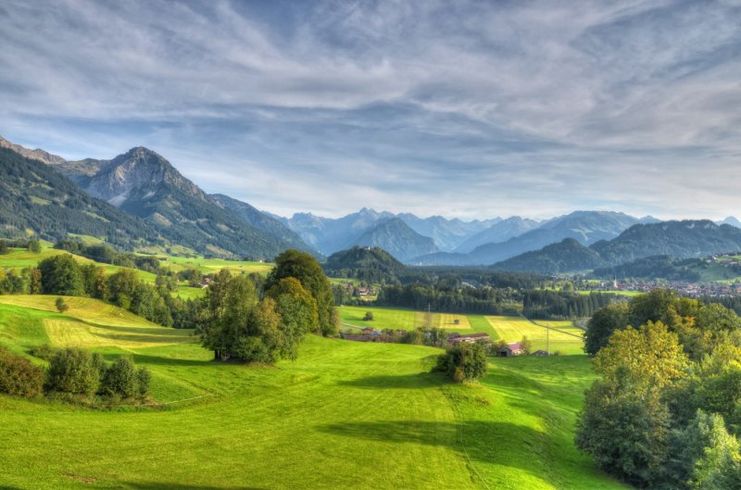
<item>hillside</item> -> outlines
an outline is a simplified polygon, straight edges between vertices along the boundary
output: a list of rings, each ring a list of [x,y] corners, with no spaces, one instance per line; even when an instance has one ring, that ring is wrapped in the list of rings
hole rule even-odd
[[[652,279],[661,279],[673,281],[683,281],[690,282],[723,280],[741,277],[741,260],[726,256],[726,260],[710,258],[696,259],[698,258],[679,259],[664,255],[647,257],[630,262],[613,266],[597,268],[591,273],[595,277],[605,279],[622,279],[629,278]]]
[[[529,272],[541,274],[554,274],[584,270],[589,270],[605,265],[604,261],[597,252],[583,245],[573,238],[567,238],[560,242],[549,245],[537,251],[531,251],[498,263],[491,267],[496,270],[515,272]]]
[[[291,246],[290,242],[259,229],[246,221],[230,209],[223,208],[192,182],[184,177],[165,159],[157,153],[142,147],[137,147],[111,160],[88,160],[77,162],[67,162],[56,166],[90,195],[107,201],[123,211],[152,223],[171,241],[203,253],[221,256],[234,256],[269,259]]]
[[[309,246],[293,231],[281,221],[267,214],[262,212],[249,204],[222,194],[211,194],[209,197],[222,207],[230,210],[237,214],[243,221],[259,230],[264,232],[283,241],[289,247],[309,251],[314,250]]]
[[[602,240],[612,239],[640,220],[622,213],[601,211],[578,211],[553,219],[542,224],[535,229],[500,243],[491,243],[479,246],[467,254],[447,254],[441,253],[415,258],[414,263],[422,265],[491,265],[526,252],[539,249],[547,245],[561,241],[566,238],[572,238],[586,245]]]
[[[505,219],[474,235],[469,238],[454,250],[458,253],[468,253],[480,246],[490,243],[500,243],[523,234],[539,226],[537,221],[532,220],[515,216]]]
[[[53,168],[36,159],[29,159],[12,150],[0,148],[0,237],[26,237],[31,230],[42,238],[53,241],[63,238],[69,233],[99,237],[120,247],[131,248],[140,245],[159,244],[163,242],[159,232],[150,224],[129,215],[102,201],[87,195]]]
[[[326,274],[331,277],[340,277],[355,278],[370,282],[392,282],[397,278],[398,274],[404,271],[405,266],[380,247],[352,247],[352,248],[332,254],[323,266]]]
[[[634,225],[611,241],[599,241],[588,248],[571,239],[497,263],[494,267],[498,270],[528,272],[545,274],[582,271],[600,269],[594,273],[601,277],[612,277],[616,275],[622,277],[660,278],[692,281],[725,279],[737,276],[733,272],[725,269],[725,265],[699,260],[694,262],[681,259],[706,257],[714,254],[733,253],[741,251],[741,230],[728,225],[717,225],[709,220],[697,221],[675,221]]]
[[[353,244],[356,245],[372,247],[380,247],[402,262],[418,256],[435,252],[437,248],[431,238],[422,236],[414,231],[399,218],[393,218],[384,221],[363,233]]]
[[[645,257],[663,255],[680,258],[702,257],[719,253],[741,252],[741,229],[726,225],[718,225],[708,220],[686,220],[684,221],[673,221],[651,224],[641,224],[633,226],[611,241],[595,243],[592,247],[607,263],[614,265],[621,264]]]
[[[110,361],[123,354],[132,355],[137,365],[149,368],[153,375],[152,396],[161,409],[116,410],[79,409],[59,402],[31,401],[0,395],[0,456],[3,462],[0,486],[15,488],[65,488],[81,486],[143,488],[491,488],[623,488],[596,469],[590,459],[577,451],[572,440],[576,414],[581,405],[584,389],[595,379],[585,355],[544,358],[491,359],[490,374],[476,385],[452,385],[429,371],[438,349],[419,346],[348,342],[309,336],[301,347],[298,361],[282,361],[274,368],[212,362],[213,354],[198,347],[187,334],[149,325],[129,315],[118,319],[115,310],[101,312],[87,299],[62,316],[43,305],[37,309],[0,304],[0,344],[26,356],[29,348],[43,344],[67,345],[69,332]],[[181,338],[161,337],[168,330]],[[65,322],[66,329],[56,329],[57,322]]]
[[[28,149],[20,145],[15,144],[7,140],[0,136],[0,148],[7,149],[19,154],[24,157],[32,160],[36,160],[46,164],[59,164],[65,161],[61,156],[55,155],[38,148],[36,149]]]

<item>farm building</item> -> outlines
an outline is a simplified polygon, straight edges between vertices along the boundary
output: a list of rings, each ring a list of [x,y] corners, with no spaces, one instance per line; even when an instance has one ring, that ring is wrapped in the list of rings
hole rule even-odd
[[[502,357],[506,357],[517,356],[523,354],[523,349],[521,343],[512,343],[501,347],[498,351],[498,356]]]
[[[490,338],[487,333],[479,332],[480,333],[469,334],[463,335],[455,333],[450,335],[448,338],[448,342],[453,345],[463,343],[478,343],[476,342],[490,343]]]

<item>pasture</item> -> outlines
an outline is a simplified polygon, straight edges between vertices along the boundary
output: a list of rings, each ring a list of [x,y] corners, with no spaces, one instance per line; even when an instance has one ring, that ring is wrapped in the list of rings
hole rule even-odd
[[[212,362],[212,355],[183,334],[183,341],[152,342],[134,338],[121,345],[116,338],[106,345],[86,345],[111,360],[122,354],[132,355],[138,365],[147,366],[153,373],[152,395],[157,408],[93,410],[42,400],[24,400],[0,395],[0,487],[39,488],[324,488],[576,488],[603,489],[623,487],[597,470],[573,445],[573,426],[583,391],[594,378],[586,356],[539,358],[491,359],[489,376],[473,385],[454,385],[429,370],[440,350],[421,346],[359,343],[309,336],[301,346],[299,358],[269,367]],[[82,299],[63,316],[49,310],[48,298],[15,298],[0,305],[0,342],[18,352],[45,343],[68,342],[49,330],[43,320],[74,319],[82,325],[123,326],[128,328],[159,329],[127,313]]]

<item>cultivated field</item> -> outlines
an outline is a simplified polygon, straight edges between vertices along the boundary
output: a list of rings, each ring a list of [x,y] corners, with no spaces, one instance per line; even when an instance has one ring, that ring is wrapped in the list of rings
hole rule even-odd
[[[50,328],[48,321],[70,320],[63,330],[107,326],[142,329],[142,335],[159,335],[159,329],[183,338],[153,342],[151,338],[112,339],[103,345],[92,343],[86,333],[79,340],[111,360],[126,353],[153,372],[153,397],[159,408],[108,411],[77,408],[56,402],[23,400],[0,395],[0,487],[39,488],[67,488],[85,486],[96,488],[520,488],[622,488],[603,474],[573,446],[573,426],[584,388],[594,379],[586,356],[539,358],[491,359],[490,374],[477,385],[453,385],[428,372],[439,350],[420,346],[347,342],[310,336],[302,345],[298,361],[281,361],[274,367],[213,363],[211,353],[200,348],[187,334],[153,326],[144,320],[88,299],[75,302],[65,316],[48,310],[50,298],[0,297],[6,304],[0,304],[0,343],[20,353],[45,342],[68,346],[69,339]],[[481,316],[471,326],[480,326]]]
[[[487,332],[492,340],[504,340],[510,343],[520,341],[524,335],[532,342],[534,350],[545,349],[548,343],[551,352],[557,351],[561,354],[583,354],[583,330],[574,326],[571,321],[544,321],[540,320],[530,321],[521,317],[431,313],[432,326],[443,328],[449,331],[461,333]],[[427,322],[427,316],[425,312],[401,309],[371,307],[341,306],[339,310],[343,327],[373,327],[379,329],[391,328],[408,330],[425,326]],[[373,321],[363,321],[366,312],[372,312],[374,317]],[[456,319],[460,322],[455,324]]]
[[[510,342],[520,341],[524,335],[532,341],[533,349],[545,349],[549,343],[550,352],[558,352],[562,354],[583,354],[583,330],[576,327],[569,321],[549,321],[539,320],[531,321],[521,317],[495,316],[486,316],[487,320],[500,338]]]
[[[360,306],[343,306],[339,308],[340,318],[344,327],[350,326],[361,327],[371,327],[381,329],[399,329],[408,330],[428,326],[446,329],[456,331],[470,330],[471,326],[468,317],[463,314],[433,313],[428,314],[424,312],[411,310]],[[372,321],[363,321],[366,312],[372,312],[374,317]]]

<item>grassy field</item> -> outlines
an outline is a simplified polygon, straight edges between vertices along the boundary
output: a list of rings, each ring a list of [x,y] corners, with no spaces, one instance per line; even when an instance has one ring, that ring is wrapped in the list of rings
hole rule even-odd
[[[177,271],[188,269],[195,269],[205,274],[210,274],[218,272],[224,268],[234,273],[255,273],[263,275],[267,275],[273,267],[272,263],[220,259],[214,258],[166,256],[160,256],[162,266]]]
[[[575,326],[569,321],[545,321],[541,320],[531,321],[521,317],[493,316],[486,316],[487,320],[500,338],[508,342],[515,342],[521,340],[524,335],[532,341],[533,349],[541,349],[545,350],[548,344],[551,352],[558,352],[562,354],[583,354],[583,330]]]
[[[586,356],[541,358],[491,359],[490,375],[475,385],[453,385],[429,371],[438,350],[420,346],[356,343],[310,336],[302,345],[298,361],[282,361],[273,368],[211,362],[212,355],[198,346],[188,334],[158,327],[130,314],[92,300],[69,300],[73,307],[64,315],[50,311],[51,297],[0,297],[0,343],[20,353],[43,343],[67,345],[68,340],[50,327],[50,321],[68,320],[65,330],[116,327],[141,330],[142,335],[162,337],[115,339],[102,345],[80,333],[80,342],[110,359],[126,353],[153,372],[153,396],[160,405],[158,409],[103,411],[77,408],[55,402],[22,400],[0,395],[0,487],[37,488],[332,488],[589,488],[622,488],[603,474],[573,446],[573,426],[584,388],[594,379]],[[480,316],[471,325],[481,326]]]
[[[395,329],[411,330],[428,325],[427,313],[413,310],[359,306],[343,306],[339,308],[340,318],[344,326],[371,327],[381,329]],[[470,330],[471,326],[468,317],[462,314],[436,313],[432,312],[430,316],[431,326],[454,331]],[[374,317],[372,321],[363,321],[366,312],[372,312]],[[454,321],[458,319],[458,325]]]

